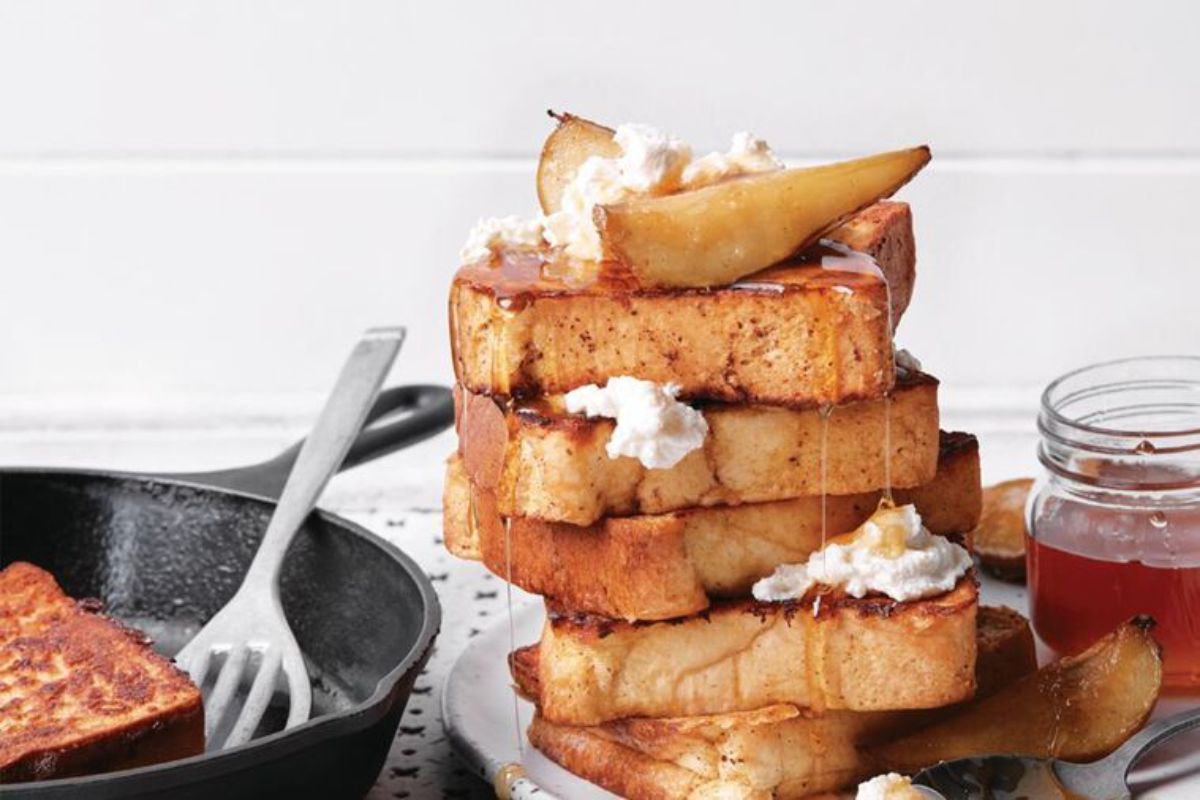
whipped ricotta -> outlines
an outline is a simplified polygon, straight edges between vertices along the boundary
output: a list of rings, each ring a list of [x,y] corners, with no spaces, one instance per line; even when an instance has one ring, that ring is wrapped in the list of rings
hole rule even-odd
[[[910,778],[894,773],[887,773],[873,778],[863,783],[859,784],[855,800],[922,800],[923,796],[913,785]]]
[[[560,248],[570,257],[588,261],[602,260],[604,254],[601,240],[594,221],[595,206],[619,203],[635,196],[659,196],[707,186],[731,177],[780,169],[784,166],[763,140],[748,132],[735,133],[727,153],[714,152],[693,161],[691,146],[678,138],[648,125],[630,123],[619,126],[613,136],[621,154],[613,158],[593,156],[584,161],[571,181],[563,190],[558,211],[532,219],[524,219],[514,216],[484,219],[475,226],[461,252],[463,261],[469,263],[487,258],[498,248],[532,248],[546,244]]]
[[[746,131],[735,133],[728,153],[714,152],[693,161],[684,169],[682,179],[686,189],[695,189],[732,177],[748,174],[782,169],[784,165],[772,152],[766,141]]]
[[[583,413],[590,417],[614,418],[616,425],[606,445],[606,451],[610,459],[625,456],[636,458],[647,468],[662,469],[673,467],[692,451],[702,447],[708,432],[708,422],[699,411],[677,400],[679,387],[673,384],[662,385],[628,376],[618,376],[610,379],[603,388],[593,383],[573,390],[565,396],[567,410],[572,413]]]
[[[914,600],[950,591],[971,566],[971,557],[965,549],[943,537],[931,534],[923,525],[914,505],[881,508],[855,532],[831,540],[824,548],[812,554],[805,564],[780,565],[772,575],[755,582],[752,591],[755,598],[766,603],[800,599],[817,584],[839,589],[856,598],[878,592],[898,601]]]
[[[545,240],[551,245],[562,247],[566,255],[585,260],[598,260],[604,257],[600,237],[594,223],[593,212],[597,205],[617,203],[633,195],[659,195],[673,193],[681,188],[681,176],[691,157],[691,148],[679,139],[647,125],[625,124],[616,129],[614,139],[621,152],[617,158],[589,157],[563,191],[559,211],[544,217]]]
[[[466,242],[460,252],[460,257],[464,263],[471,263],[489,258],[495,250],[503,247],[514,248],[536,248],[543,243],[543,227],[541,219],[523,219],[514,215],[504,217],[481,218],[470,232]]]

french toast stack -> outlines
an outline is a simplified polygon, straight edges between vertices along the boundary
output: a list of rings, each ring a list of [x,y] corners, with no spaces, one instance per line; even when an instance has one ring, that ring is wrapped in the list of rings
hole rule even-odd
[[[756,600],[751,590],[783,565],[802,564],[829,542],[860,529],[881,509],[912,504],[928,532],[963,541],[979,521],[981,498],[978,447],[973,435],[939,431],[938,382],[908,358],[897,359],[892,336],[912,297],[916,259],[910,208],[903,202],[877,201],[841,217],[813,243],[751,275],[714,286],[657,285],[636,270],[605,269],[581,281],[555,249],[503,247],[459,270],[449,296],[460,446],[448,462],[444,501],[445,545],[459,557],[480,560],[497,576],[545,598],[548,617],[540,642],[511,654],[515,686],[539,709],[528,735],[534,745],[565,768],[628,798],[795,797],[845,788],[878,771],[865,746],[926,722],[942,709],[997,687],[1033,669],[1031,638],[1020,616],[979,608],[974,573],[962,574],[947,591],[907,600],[825,586],[779,602]],[[611,452],[620,418],[579,412],[572,393],[625,377],[670,387],[671,395],[703,416],[703,441],[669,466]],[[597,207],[595,217],[602,238],[617,209]]]

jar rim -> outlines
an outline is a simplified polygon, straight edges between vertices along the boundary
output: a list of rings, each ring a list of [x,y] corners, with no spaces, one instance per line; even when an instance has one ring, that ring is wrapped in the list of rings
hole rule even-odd
[[[1041,412],[1048,421],[1084,433],[1117,438],[1131,437],[1152,438],[1200,437],[1200,426],[1184,428],[1152,430],[1147,428],[1117,427],[1089,423],[1066,415],[1059,409],[1063,404],[1079,398],[1081,392],[1119,392],[1123,388],[1152,386],[1150,378],[1130,378],[1124,381],[1090,385],[1088,389],[1080,389],[1060,397],[1055,396],[1060,390],[1081,378],[1124,367],[1158,367],[1173,363],[1190,369],[1195,377],[1191,379],[1176,379],[1171,382],[1181,388],[1188,386],[1200,390],[1200,356],[1176,355],[1159,355],[1155,356],[1138,356],[1093,363],[1063,374],[1050,383],[1043,392],[1041,398]],[[1167,379],[1157,378],[1160,383]]]

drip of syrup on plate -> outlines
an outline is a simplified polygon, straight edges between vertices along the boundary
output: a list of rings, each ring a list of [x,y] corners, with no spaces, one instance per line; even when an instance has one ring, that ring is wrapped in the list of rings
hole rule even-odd
[[[509,652],[513,654],[516,650],[515,627],[513,614],[512,591],[511,531],[511,517],[504,517],[503,523],[505,542],[506,574],[506,600],[509,631]],[[512,687],[514,721],[518,752],[523,758],[524,750],[524,740],[521,730],[519,712],[519,697],[514,683]],[[473,533],[477,538],[480,534],[481,526],[474,491],[468,493],[469,518]],[[499,772],[496,779],[499,787]]]
[[[513,787],[516,782],[526,777],[526,771],[521,764],[510,762],[501,766],[493,780],[493,789],[497,800],[511,800]]]
[[[512,576],[511,517],[504,517],[505,556],[506,566],[505,587],[510,646],[509,653],[516,653],[516,642],[512,595]],[[522,758],[524,754],[524,737],[521,730],[519,707],[519,697],[514,683],[512,687],[513,713],[518,752]]]

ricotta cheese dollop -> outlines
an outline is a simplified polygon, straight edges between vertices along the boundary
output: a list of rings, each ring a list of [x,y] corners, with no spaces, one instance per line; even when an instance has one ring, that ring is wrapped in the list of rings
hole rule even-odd
[[[543,243],[543,226],[540,219],[523,219],[515,215],[480,219],[470,232],[466,242],[460,252],[460,257],[464,263],[472,263],[489,258],[495,250],[503,247],[536,248]]]
[[[765,141],[748,132],[735,133],[728,153],[712,153],[693,161],[691,147],[679,138],[648,125],[630,123],[618,126],[613,137],[621,153],[615,158],[593,156],[584,161],[571,181],[563,190],[559,211],[528,220],[511,217],[482,220],[472,232],[461,254],[467,263],[487,257],[493,251],[504,246],[527,247],[545,243],[559,248],[570,257],[587,261],[601,260],[605,255],[593,215],[595,206],[618,203],[635,196],[659,196],[710,185],[730,177],[783,168],[782,164],[774,155]]]
[[[800,599],[817,584],[839,589],[856,598],[878,592],[898,601],[916,600],[950,591],[971,566],[971,558],[966,549],[943,537],[934,535],[923,526],[915,505],[895,507],[882,506],[858,530],[832,540],[823,548],[812,554],[805,564],[780,565],[771,575],[756,582],[752,589],[753,596],[762,602],[778,602]]]
[[[886,773],[859,784],[855,800],[922,800],[923,796],[913,785],[910,778],[894,773]]]
[[[618,376],[610,379],[603,388],[593,383],[573,390],[565,396],[567,410],[572,413],[583,413],[590,417],[614,418],[616,425],[606,445],[606,452],[610,458],[625,456],[636,458],[647,468],[662,469],[673,467],[692,451],[702,447],[708,432],[708,423],[699,411],[677,400],[679,387],[673,384],[662,385],[628,376]]]
[[[711,153],[690,163],[683,173],[683,183],[687,189],[694,189],[736,176],[782,169],[784,165],[774,154],[765,141],[746,131],[741,131],[733,136],[730,150],[726,153]]]
[[[682,172],[691,159],[691,148],[679,139],[647,125],[625,124],[615,129],[614,140],[622,152],[617,158],[589,157],[563,191],[559,211],[544,217],[545,237],[549,245],[562,247],[566,255],[585,260],[598,260],[604,257],[600,237],[593,220],[594,207],[598,205],[617,203],[633,195],[659,195],[671,193],[681,188]]]

